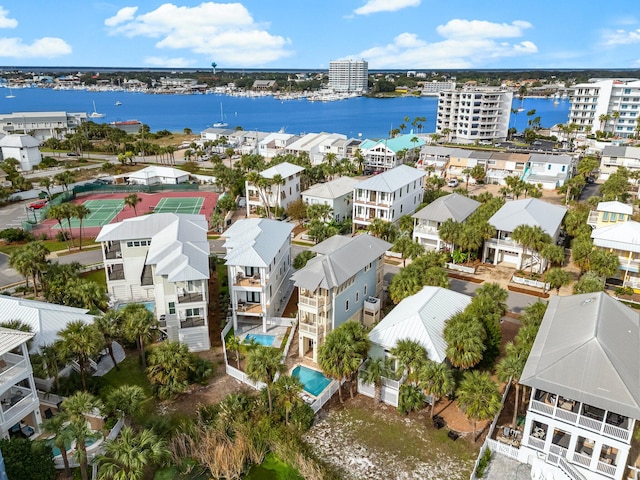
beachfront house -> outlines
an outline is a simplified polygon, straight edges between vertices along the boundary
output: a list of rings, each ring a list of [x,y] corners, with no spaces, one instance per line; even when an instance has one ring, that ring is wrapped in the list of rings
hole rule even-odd
[[[318,348],[322,345],[327,334],[347,321],[355,321],[370,326],[380,318],[381,301],[383,292],[384,254],[392,244],[367,234],[362,234],[354,237],[334,236],[309,249],[318,255],[308,261],[307,265],[292,275],[295,286],[298,287],[299,351],[300,357],[308,357],[317,362]]]
[[[159,323],[159,327],[169,340],[178,341],[187,345],[191,351],[201,351],[210,349],[208,315],[208,280],[210,276],[209,263],[210,248],[207,238],[208,223],[204,215],[156,213],[124,220],[103,226],[96,240],[101,243],[107,282],[107,290],[113,305],[131,303],[144,303],[155,315]]]
[[[355,185],[354,190],[353,213],[353,226],[354,230],[366,228],[376,218],[389,222],[396,223],[401,216],[413,214],[422,201],[424,193],[424,182],[425,172],[406,165],[401,165],[371,177]]]
[[[464,222],[481,204],[475,200],[469,198],[463,195],[452,193],[438,198],[413,215],[414,221],[413,240],[422,245],[429,251],[439,251],[445,248],[452,247],[441,240],[439,234],[439,229],[442,224],[450,219],[458,223]]]
[[[508,201],[489,219],[489,224],[493,226],[496,230],[494,237],[485,241],[482,256],[486,263],[498,264],[503,263],[511,264],[518,269],[529,268],[533,262],[533,269],[541,274],[545,269],[548,260],[541,257],[538,251],[524,247],[512,238],[513,231],[520,225],[538,226],[549,235],[554,245],[558,241],[560,234],[563,219],[567,210],[566,207],[551,204],[535,198],[526,198],[528,199]]]
[[[257,214],[258,209],[265,209],[267,204],[273,212],[274,209],[285,211],[289,204],[301,198],[301,191],[300,187],[301,175],[305,168],[286,162],[284,162],[267,168],[259,174],[268,184],[267,186],[255,185],[247,180],[245,183],[247,199],[246,204],[247,216]]]
[[[551,472],[554,478],[566,478],[591,480],[622,479],[627,465],[636,419],[640,418],[640,382],[637,374],[640,367],[640,314],[603,292],[568,296],[552,296],[538,333],[520,379],[521,384],[530,387],[531,391],[518,457],[519,461],[530,463],[534,457],[546,461],[545,469]]]
[[[331,208],[332,214],[332,218],[340,222],[352,216],[353,191],[355,185],[360,181],[353,177],[344,176],[336,178],[328,182],[316,184],[302,192],[302,199],[308,206],[318,204],[327,205]]]
[[[250,218],[237,221],[222,234],[226,251],[225,257],[228,273],[232,319],[235,333],[239,333],[239,325],[248,326],[262,325],[263,331],[266,333],[268,324],[286,300],[286,285],[291,267],[291,235],[293,224],[269,219]]]
[[[443,333],[446,321],[454,315],[463,311],[471,301],[471,296],[438,287],[426,286],[419,292],[404,299],[389,312],[368,334],[372,344],[369,354],[371,358],[393,358],[390,352],[400,340],[411,340],[417,342],[425,348],[430,360],[440,363],[446,361],[446,342],[443,337]],[[385,379],[382,391],[382,400],[397,407],[399,388],[403,381],[402,374],[395,365],[397,373],[393,379]],[[373,385],[359,385],[359,392],[372,397],[376,394]]]
[[[596,228],[592,231],[591,236],[595,248],[601,249],[616,254],[619,260],[619,267],[622,286],[640,290],[640,223],[630,220]]]
[[[601,227],[608,226],[618,223],[626,222],[630,220],[633,213],[633,207],[634,206],[617,201],[609,201],[605,202],[599,202],[595,210],[590,212],[586,223],[596,229]]]
[[[35,333],[15,330],[0,327],[0,438],[8,439],[12,437],[25,438],[40,432],[39,426],[42,421],[39,398],[37,393],[27,346],[27,342],[33,338]]]

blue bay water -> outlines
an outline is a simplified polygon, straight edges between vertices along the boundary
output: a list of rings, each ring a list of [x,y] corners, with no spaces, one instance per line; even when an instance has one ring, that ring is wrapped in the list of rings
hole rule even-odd
[[[388,99],[380,99],[363,97],[329,102],[312,102],[305,100],[280,100],[271,96],[254,98],[219,95],[162,95],[122,92],[98,92],[30,88],[13,90],[14,98],[10,99],[0,96],[0,112],[7,113],[26,111],[49,111],[92,112],[94,101],[98,112],[106,114],[104,118],[93,120],[99,122],[125,121],[136,119],[148,125],[154,131],[166,129],[175,132],[182,132],[184,128],[189,128],[196,134],[220,120],[220,103],[223,109],[225,120],[231,129],[239,126],[246,130],[256,130],[270,132],[282,130],[295,134],[317,132],[340,133],[348,136],[377,139],[387,137],[390,131],[403,123],[405,117],[409,117],[407,132],[416,117],[425,117],[422,132],[434,132],[437,107],[437,97],[404,97]],[[524,104],[525,111],[512,116],[510,125],[522,131],[527,125],[527,111],[535,109],[543,127],[550,127],[567,121],[570,103],[565,100],[555,104],[552,99],[526,98]],[[518,98],[512,105],[517,109],[521,102]],[[118,100],[122,106],[114,105]]]

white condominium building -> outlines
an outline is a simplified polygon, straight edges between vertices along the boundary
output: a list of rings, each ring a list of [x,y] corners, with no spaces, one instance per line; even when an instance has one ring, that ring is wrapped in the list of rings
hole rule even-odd
[[[337,92],[354,92],[363,93],[368,90],[368,62],[361,60],[339,60],[330,62],[329,73],[329,88]]]
[[[635,134],[640,111],[640,79],[601,79],[592,82],[577,84],[573,86],[570,93],[571,107],[569,117],[569,122],[578,126],[580,131],[593,133],[600,131],[624,138],[630,138]]]
[[[512,92],[499,88],[483,87],[485,88],[473,87],[460,90],[440,91],[436,127],[436,132],[452,141],[464,143],[486,140],[503,140],[507,138],[513,96]]]

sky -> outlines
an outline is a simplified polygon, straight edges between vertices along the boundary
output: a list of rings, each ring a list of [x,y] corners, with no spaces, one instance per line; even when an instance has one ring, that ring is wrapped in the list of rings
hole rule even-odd
[[[625,4],[625,8],[606,8],[605,4],[589,5],[577,0],[539,0],[532,2],[497,0],[335,0],[246,0],[235,2],[202,2],[182,0],[172,3],[150,0],[0,0],[0,66],[35,66],[209,68],[215,62],[218,69],[266,68],[281,69],[328,69],[330,60],[365,59],[371,69],[425,69],[640,68],[640,6],[633,8],[634,2]]]

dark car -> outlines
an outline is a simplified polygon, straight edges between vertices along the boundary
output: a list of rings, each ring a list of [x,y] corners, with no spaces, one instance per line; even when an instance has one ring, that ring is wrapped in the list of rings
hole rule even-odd
[[[68,151],[67,156],[77,156],[79,155],[75,152],[69,152]]]

